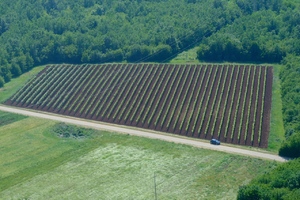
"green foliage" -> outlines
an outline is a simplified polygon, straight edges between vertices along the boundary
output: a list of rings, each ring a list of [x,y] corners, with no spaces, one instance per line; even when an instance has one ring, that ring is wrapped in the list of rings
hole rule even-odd
[[[3,78],[3,77],[0,76],[0,88],[4,86],[5,82]]]
[[[34,66],[49,63],[97,63],[127,61],[131,62],[144,61],[166,61],[184,49],[201,40],[204,35],[209,35],[235,19],[241,15],[242,10],[231,1],[189,0],[180,0],[176,1],[170,0],[135,0],[113,1],[63,0],[24,1],[18,0],[2,0],[0,4],[0,42],[1,46],[0,55],[0,74],[7,83],[12,77],[16,77],[29,70]]]
[[[297,199],[299,198],[300,184],[300,159],[296,159],[287,163],[282,164],[276,168],[265,174],[253,180],[246,186],[241,186],[239,190],[237,200],[263,199],[276,199],[280,200]]]
[[[287,141],[283,142],[283,143],[279,151],[279,155],[288,157],[295,158],[300,157],[300,134],[298,133],[296,134],[294,134],[287,139]]]
[[[15,78],[16,77],[17,77],[21,75],[22,73],[20,66],[16,63],[13,63],[12,65],[11,72]]]
[[[12,76],[11,72],[10,71],[10,66],[7,64],[3,64],[5,65],[0,65],[0,85],[2,88],[4,84],[3,83],[9,82],[11,80]]]
[[[63,138],[76,138],[78,139],[87,137],[91,137],[92,135],[95,131],[91,129],[87,129],[80,127],[63,123],[58,123],[53,126],[53,130],[56,135]]]
[[[280,77],[282,81],[282,91],[283,111],[284,123],[287,125],[286,130],[288,131],[286,135],[288,136],[292,134],[293,133],[300,133],[300,127],[299,123],[300,119],[300,67],[300,57],[289,56],[284,60],[285,68],[280,72]]]
[[[285,126],[285,134],[287,141],[283,143],[281,148],[279,152],[282,156],[296,157],[300,157],[300,123],[299,125],[300,117],[300,64],[299,66],[300,61],[300,57],[292,56],[294,55],[290,55],[284,59],[283,63],[286,67],[281,71],[280,76],[282,83],[282,91],[283,113],[283,118]]]
[[[269,188],[265,187],[261,187],[257,185],[251,184],[253,185],[245,186],[241,186],[239,190],[237,199],[240,200],[251,200],[255,199],[259,200],[261,199],[268,200],[270,199],[268,195],[267,196],[267,191],[269,191]]]
[[[300,41],[296,35],[291,35],[287,28],[291,25],[288,23],[284,22],[284,18],[290,15],[289,11],[282,10],[282,12],[279,16],[277,12],[270,9],[268,10],[260,10],[250,15],[245,15],[235,20],[235,22],[221,29],[221,30],[204,40],[200,46],[198,52],[198,59],[206,61],[218,61],[241,62],[256,62],[279,63],[287,54],[295,51],[295,47],[290,45],[290,38],[292,37],[294,42]],[[297,13],[297,10],[293,11]]]

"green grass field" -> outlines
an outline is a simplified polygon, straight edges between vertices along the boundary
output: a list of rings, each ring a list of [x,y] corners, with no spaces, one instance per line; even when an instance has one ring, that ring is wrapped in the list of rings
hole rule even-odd
[[[159,199],[234,199],[239,186],[248,182],[253,178],[276,166],[276,163],[257,159],[200,149],[188,146],[120,134],[97,131],[85,138],[78,139],[74,138],[63,138],[54,133],[53,127],[56,123],[46,120],[29,117],[0,127],[0,199],[154,199],[154,172],[156,176],[157,194]]]
[[[197,53],[198,47],[193,47],[195,48],[192,48],[188,50],[184,51],[181,53],[180,53],[174,58],[169,62],[172,63],[186,63],[184,64],[189,63],[193,64],[195,63],[199,63],[199,60],[197,58]]]

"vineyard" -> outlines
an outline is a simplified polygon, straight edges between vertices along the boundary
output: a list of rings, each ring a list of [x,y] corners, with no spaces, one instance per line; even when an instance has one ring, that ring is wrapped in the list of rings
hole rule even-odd
[[[4,103],[8,105],[38,110],[105,122],[138,127],[203,139],[217,138],[222,142],[243,145],[266,148],[268,144],[268,138],[270,126],[270,117],[272,90],[273,68],[265,66],[241,65],[203,65],[153,64],[145,63],[143,64],[113,64],[91,65],[51,65],[47,67],[30,81],[14,95]]]

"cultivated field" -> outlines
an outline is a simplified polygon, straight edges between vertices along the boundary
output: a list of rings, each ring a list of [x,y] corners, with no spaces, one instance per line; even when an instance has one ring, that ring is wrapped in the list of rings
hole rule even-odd
[[[264,66],[234,65],[199,65],[157,64],[105,64],[101,65],[52,65],[47,67],[10,98],[5,103],[9,105],[33,109],[118,124],[139,127],[205,139],[218,138],[222,142],[259,147],[267,147],[270,125],[270,115],[272,92],[273,68]]]

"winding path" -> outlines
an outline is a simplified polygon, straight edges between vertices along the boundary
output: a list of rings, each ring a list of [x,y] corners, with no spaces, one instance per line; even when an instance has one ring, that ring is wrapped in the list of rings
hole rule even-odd
[[[201,140],[191,138],[183,137],[176,135],[166,134],[164,133],[141,129],[133,129],[128,127],[108,124],[106,123],[90,121],[82,119],[58,115],[56,115],[49,113],[31,111],[23,109],[16,108],[0,105],[0,110],[8,112],[20,114],[24,115],[52,120],[83,126],[92,128],[96,129],[105,130],[113,132],[117,132],[127,134],[154,139],[164,140],[165,141],[183,144],[205,149],[207,149],[219,151],[247,156],[257,157],[258,158],[272,160],[276,161],[283,162],[287,161],[288,159],[270,153],[254,151],[223,145],[215,146],[217,145],[212,145],[208,142]]]

